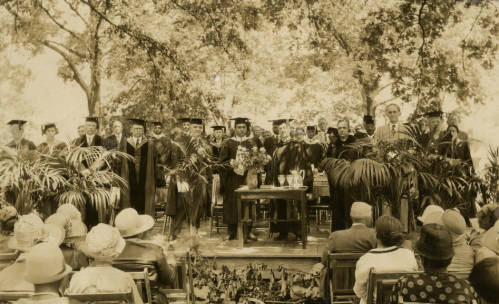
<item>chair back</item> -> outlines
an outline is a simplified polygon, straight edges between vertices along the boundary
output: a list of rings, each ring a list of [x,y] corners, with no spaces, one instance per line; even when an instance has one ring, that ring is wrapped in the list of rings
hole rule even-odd
[[[19,291],[14,292],[4,291],[0,291],[0,302],[1,304],[6,303],[8,303],[16,301],[22,298],[28,298],[32,296],[33,294],[33,292],[17,292]]]
[[[17,250],[13,251],[1,253],[0,254],[0,270],[4,269],[5,268],[15,262],[19,255],[19,251]]]
[[[174,289],[164,289],[160,290],[166,295],[168,303],[186,303],[188,304],[195,303],[195,298],[193,285],[192,272],[191,256],[189,250],[185,256],[182,260],[178,268],[178,275],[176,276],[178,280],[174,285]]]
[[[117,293],[103,293],[81,294],[65,294],[65,296],[71,300],[76,300],[84,303],[89,302],[97,303],[108,302],[117,302],[121,303],[125,302],[130,304],[134,304],[133,293],[131,289],[127,292]]]
[[[144,304],[152,304],[152,295],[151,284],[149,278],[149,274],[148,269],[149,268],[145,267],[142,272],[129,272],[129,273],[132,277],[137,287],[139,293],[141,297],[144,301]],[[145,292],[145,298],[144,295],[144,290]]]
[[[355,295],[353,289],[355,282],[355,274],[356,264],[358,260],[364,253],[333,253],[328,255],[328,268],[327,272],[329,284],[330,295],[331,303],[351,303],[355,299]]]

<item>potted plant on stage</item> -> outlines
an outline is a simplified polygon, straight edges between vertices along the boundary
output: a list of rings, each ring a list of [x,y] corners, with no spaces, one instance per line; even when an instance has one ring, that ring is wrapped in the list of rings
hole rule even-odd
[[[243,176],[247,169],[246,182],[249,189],[255,189],[259,187],[261,179],[260,174],[264,172],[264,167],[270,162],[271,158],[266,152],[265,148],[261,147],[259,150],[256,146],[249,149],[241,145],[238,148],[235,159],[231,159],[230,164],[233,167],[235,172]]]
[[[6,200],[15,206],[19,214],[28,214],[42,205],[46,198],[62,188],[68,183],[60,170],[53,168],[48,160],[35,150],[31,151],[26,151],[13,149],[6,147],[0,147],[0,188],[5,194]]]
[[[184,135],[171,142],[175,151],[175,158],[172,162],[172,167],[162,166],[166,173],[166,177],[174,180],[177,187],[178,195],[177,199],[183,201],[183,206],[189,225],[190,236],[197,236],[197,223],[201,214],[203,205],[207,203],[207,193],[206,188],[213,168],[216,164],[210,153],[206,142],[200,137],[193,137]]]

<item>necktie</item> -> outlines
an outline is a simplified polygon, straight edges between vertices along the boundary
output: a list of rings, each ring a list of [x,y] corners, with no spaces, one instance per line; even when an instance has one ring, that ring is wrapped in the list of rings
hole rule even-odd
[[[136,146],[139,146],[140,142],[140,138],[137,138],[136,141]]]
[[[392,136],[395,136],[396,132],[396,125],[394,124],[392,124],[392,129],[391,130]]]

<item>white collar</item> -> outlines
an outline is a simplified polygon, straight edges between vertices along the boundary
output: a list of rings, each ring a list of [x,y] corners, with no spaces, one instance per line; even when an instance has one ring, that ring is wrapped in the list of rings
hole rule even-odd
[[[241,142],[247,140],[248,138],[247,136],[241,137],[233,136],[235,137],[230,138],[236,141]]]

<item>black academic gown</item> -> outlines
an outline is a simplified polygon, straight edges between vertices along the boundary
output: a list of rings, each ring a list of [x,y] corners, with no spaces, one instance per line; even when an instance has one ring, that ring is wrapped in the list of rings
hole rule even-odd
[[[94,226],[96,226],[99,222],[99,218],[97,209],[88,201],[85,207],[85,223],[89,229]],[[91,143],[87,142],[86,134],[77,139],[75,143],[78,146],[82,147],[99,146],[103,146],[103,140],[101,136],[95,134],[93,138]],[[84,161],[83,165],[86,166],[86,164]]]
[[[228,139],[223,143],[220,154],[220,161],[228,165],[222,170],[220,170],[221,178],[221,182],[223,186],[223,220],[225,224],[232,225],[236,225],[238,221],[237,214],[237,204],[236,195],[234,191],[240,187],[240,186],[245,184],[245,175],[243,176],[236,174],[233,169],[229,164],[230,160],[236,158],[237,150],[239,145],[243,145],[250,150],[255,144],[249,139],[245,138],[241,141],[236,140],[234,137]]]
[[[122,151],[132,156],[134,160],[122,161],[121,176],[128,181],[128,189],[122,189],[121,208],[127,208],[131,207],[137,210],[138,214],[146,214],[154,216],[154,200],[156,181],[156,155],[153,142],[143,138],[140,144],[136,146],[133,138],[129,137]]]
[[[35,150],[36,148],[36,146],[32,141],[22,138],[19,143],[17,143],[14,141],[9,142],[7,145],[7,147],[14,149],[23,150],[25,151],[30,150]]]

